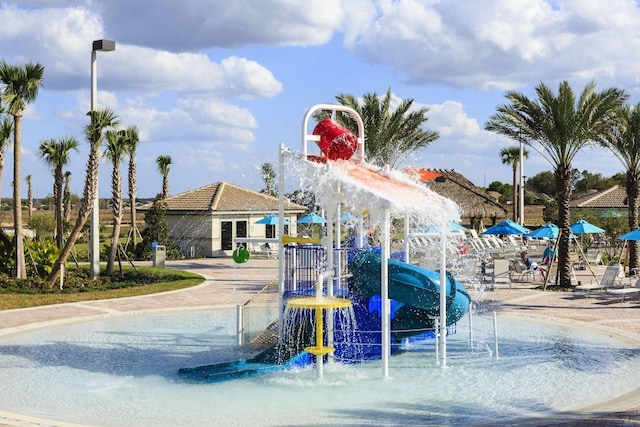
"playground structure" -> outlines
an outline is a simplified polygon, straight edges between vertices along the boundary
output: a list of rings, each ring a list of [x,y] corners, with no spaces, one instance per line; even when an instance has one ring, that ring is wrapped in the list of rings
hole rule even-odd
[[[437,337],[440,365],[446,366],[446,343],[447,327],[461,318],[469,308],[470,298],[464,287],[446,270],[446,237],[449,221],[459,220],[459,210],[452,201],[434,193],[404,173],[376,167],[365,162],[364,127],[361,119],[353,109],[338,105],[319,104],[307,111],[303,121],[301,154],[293,154],[285,145],[280,145],[278,252],[279,273],[278,286],[279,303],[277,333],[279,344],[251,360],[183,369],[180,374],[206,381],[215,381],[274,369],[274,365],[280,366],[315,361],[320,378],[325,360],[352,362],[378,358],[382,360],[383,376],[388,377],[389,357],[405,339],[428,332]],[[327,219],[326,233],[320,241],[284,235],[285,162],[293,171],[306,179]],[[440,272],[433,271],[409,264],[408,245],[403,253],[390,253],[391,217],[405,219],[405,238],[412,223],[420,227],[432,225],[441,230],[442,256]],[[307,125],[315,113],[322,110],[331,111],[334,117],[339,112],[350,115],[359,127],[357,136],[331,119],[325,119],[309,134]],[[350,237],[351,245],[342,246],[340,218],[343,211],[358,219],[357,234]],[[368,220],[379,232],[379,246],[367,247],[363,223],[365,211]],[[287,318],[299,310],[313,313],[294,325],[292,330]],[[345,332],[345,318],[355,316],[358,332]],[[309,142],[317,143],[321,154],[309,154]],[[292,342],[290,335],[298,336],[298,341]],[[344,314],[349,309],[353,314]]]

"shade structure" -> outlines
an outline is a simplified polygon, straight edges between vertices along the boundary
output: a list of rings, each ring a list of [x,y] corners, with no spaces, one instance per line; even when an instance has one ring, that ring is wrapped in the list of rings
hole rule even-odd
[[[630,232],[629,232],[618,237],[619,240],[625,240],[640,241],[640,230],[635,230]]]
[[[507,219],[487,229],[483,234],[507,235],[512,234],[526,234],[530,232],[529,229],[508,219]]]
[[[575,234],[590,234],[601,233],[605,232],[605,230],[590,223],[582,219],[580,219],[575,223],[570,226],[571,231]]]
[[[534,238],[545,238],[554,239],[558,237],[559,233],[559,227],[554,224],[549,222],[542,226],[534,230],[527,234],[527,237]]]
[[[324,224],[327,222],[326,219],[314,213],[312,213],[297,220],[298,223],[303,224]]]
[[[270,214],[272,215],[268,215],[261,219],[255,222],[257,223],[254,224],[275,225],[279,224],[279,216],[274,214]],[[289,220],[285,220],[283,224],[289,224]]]
[[[448,231],[455,232],[464,231],[468,230],[465,227],[459,224],[449,220],[448,225]],[[439,232],[439,230],[437,226],[431,225],[429,226],[422,231],[425,233],[430,234],[434,234]]]

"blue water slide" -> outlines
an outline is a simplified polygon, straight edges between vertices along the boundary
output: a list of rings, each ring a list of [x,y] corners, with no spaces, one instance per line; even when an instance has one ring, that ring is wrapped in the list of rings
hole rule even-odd
[[[394,337],[398,340],[418,333],[422,330],[433,328],[435,319],[440,317],[440,273],[393,259],[388,259],[388,280],[389,298],[397,303],[392,303],[392,328]],[[381,255],[379,251],[371,250],[365,250],[356,254],[351,261],[351,270],[353,274],[352,291],[355,297],[367,301],[369,315],[376,311],[376,302],[380,300],[381,278]],[[446,272],[446,320],[447,326],[453,324],[463,317],[469,308],[470,296],[462,284],[456,280],[451,273]]]

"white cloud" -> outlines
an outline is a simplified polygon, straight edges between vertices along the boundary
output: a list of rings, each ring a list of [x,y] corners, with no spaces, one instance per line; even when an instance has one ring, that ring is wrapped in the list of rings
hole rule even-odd
[[[371,3],[377,6],[377,14],[368,25],[360,25],[361,33],[347,38],[348,46],[354,53],[374,62],[388,64],[414,84],[443,83],[457,86],[487,88],[513,88],[543,79],[569,79],[573,77],[635,83],[635,70],[639,65],[636,53],[640,47],[637,34],[640,29],[640,12],[634,0],[598,1],[559,0],[552,3],[544,0],[515,1],[509,0],[469,0],[447,1],[385,0]]]

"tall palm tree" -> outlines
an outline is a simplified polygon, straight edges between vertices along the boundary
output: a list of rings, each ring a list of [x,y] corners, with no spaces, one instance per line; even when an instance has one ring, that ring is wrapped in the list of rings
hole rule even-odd
[[[608,122],[619,107],[623,105],[627,97],[624,91],[616,88],[610,88],[598,93],[595,92],[595,82],[588,82],[577,100],[571,87],[566,80],[559,84],[557,95],[542,82],[536,86],[537,100],[531,100],[521,93],[514,91],[507,91],[505,95],[510,103],[497,107],[497,111],[485,125],[486,129],[525,143],[540,153],[553,166],[558,202],[558,225],[561,230],[558,253],[559,286],[567,288],[571,286],[569,255],[569,244],[570,228],[569,205],[572,189],[572,162],[576,154],[588,143],[599,141],[608,134]]]
[[[28,217],[30,219],[32,215],[33,209],[33,202],[32,181],[32,176],[30,175],[26,175],[25,180],[26,180],[28,189],[27,194]]]
[[[75,137],[69,136],[58,139],[50,139],[42,141],[39,147],[38,153],[40,157],[52,170],[54,178],[53,192],[55,208],[56,232],[56,242],[59,249],[63,247],[64,227],[63,195],[64,175],[63,168],[70,162],[70,152],[73,150],[77,151],[79,146],[78,140]]]
[[[261,165],[261,176],[265,184],[265,188],[259,192],[271,196],[276,196],[275,181],[276,175],[274,170],[272,164],[267,162]]]
[[[14,148],[13,200],[14,204],[14,227],[16,246],[16,278],[26,278],[26,271],[22,230],[21,165],[22,137],[22,117],[27,106],[37,98],[39,88],[42,84],[44,67],[37,63],[29,63],[22,65],[11,65],[3,60],[0,64],[0,79],[4,84],[2,96],[6,103],[8,113],[13,116],[14,126],[13,125],[14,134],[13,138]]]
[[[115,113],[112,109],[105,108],[89,112],[90,122],[85,128],[85,135],[90,145],[90,149],[87,164],[87,172],[84,185],[83,195],[78,212],[76,222],[48,277],[48,281],[53,286],[59,274],[61,265],[65,263],[91,212],[95,198],[98,197],[97,190],[99,167],[99,149],[103,139],[103,133],[105,129],[117,127],[120,123]]]
[[[65,171],[64,178],[63,204],[63,218],[65,222],[69,221],[71,212],[71,200],[70,183],[71,171]]]
[[[2,172],[4,167],[5,159],[5,151],[7,147],[11,144],[13,136],[13,121],[7,117],[3,117],[0,121],[0,191],[1,193],[2,176]],[[4,111],[0,110],[0,114]]]
[[[138,130],[136,126],[130,126],[125,130],[126,144],[126,154],[129,158],[128,171],[128,193],[130,205],[130,218],[133,249],[137,246],[137,236],[138,232],[137,227],[136,199],[137,195],[137,182],[135,156],[139,140]]]
[[[425,107],[412,111],[413,99],[403,100],[397,107],[392,108],[392,98],[390,87],[383,98],[376,93],[366,93],[361,102],[351,94],[340,94],[335,97],[341,105],[351,107],[359,114],[363,121],[366,135],[365,154],[369,161],[381,165],[388,165],[393,169],[407,156],[413,152],[428,145],[440,137],[438,132],[421,129],[426,120],[429,109]],[[338,112],[336,118],[345,126],[357,134],[357,125],[352,116],[346,113]],[[313,117],[319,120],[331,117],[331,112],[322,111]]]
[[[106,270],[107,275],[113,274],[113,269],[119,245],[120,232],[122,217],[122,183],[120,171],[120,165],[126,153],[127,146],[126,132],[109,130],[105,133],[106,145],[104,156],[110,160],[113,166],[112,173],[112,196],[111,200],[112,208],[113,223],[111,243]]]
[[[168,176],[170,168],[172,161],[171,157],[168,155],[160,155],[156,160],[158,170],[162,176],[163,179],[162,184],[162,198],[165,199],[169,197],[169,189]]]
[[[519,206],[518,200],[519,196],[516,190],[517,180],[516,182],[517,171],[520,161],[520,149],[516,146],[512,146],[501,149],[500,154],[502,164],[506,164],[512,166],[512,176],[513,180],[512,193],[513,217],[513,221],[516,222],[518,217],[517,212],[517,206]],[[523,149],[523,158],[528,158],[528,151]]]
[[[602,139],[601,143],[611,151],[620,161],[626,169],[626,189],[628,205],[628,224],[631,231],[638,229],[638,210],[640,203],[639,197],[640,187],[640,103],[633,106],[625,105],[619,108],[617,120],[611,120],[611,132],[609,136]],[[631,272],[640,266],[639,257],[640,246],[638,241],[629,241],[629,266]]]

